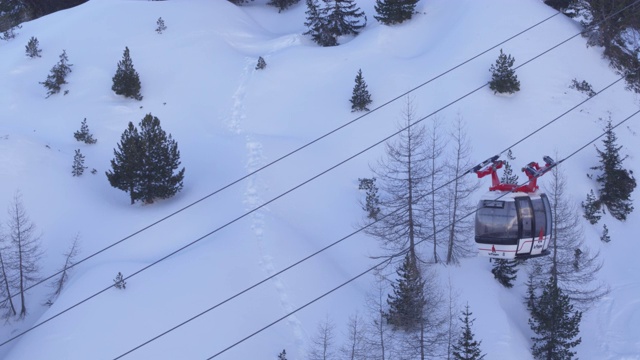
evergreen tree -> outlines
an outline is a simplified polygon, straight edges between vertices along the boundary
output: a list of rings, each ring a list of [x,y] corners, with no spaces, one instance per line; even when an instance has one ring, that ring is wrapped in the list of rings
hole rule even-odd
[[[71,68],[72,64],[68,64],[68,59],[65,49],[59,57],[59,62],[51,69],[50,73],[45,81],[40,83],[44,85],[44,87],[48,89],[47,98],[52,95],[57,93],[60,91],[63,84],[67,84],[66,80],[66,76],[71,72]]]
[[[258,70],[260,70],[266,68],[267,65],[263,57],[261,56],[260,55],[255,69]]]
[[[278,359],[276,360],[287,360],[286,356],[286,352],[284,348],[281,353],[278,355]]]
[[[605,223],[604,225],[603,223],[603,230],[602,234],[600,238],[601,241],[607,243],[611,241],[608,228]]]
[[[157,27],[155,31],[159,34],[162,34],[167,28],[164,21],[161,17],[159,17],[156,23],[157,25]]]
[[[385,25],[389,25],[398,24],[411,19],[415,12],[415,8],[418,0],[376,0],[374,7],[377,14],[373,17],[381,23]]]
[[[424,282],[414,258],[409,254],[407,254],[402,264],[397,270],[398,277],[394,283],[392,283],[393,293],[388,295],[387,303],[389,308],[384,315],[388,323],[396,329],[400,329],[408,331],[419,329],[422,322],[425,303],[424,288]]]
[[[377,220],[378,216],[380,212],[380,200],[378,196],[378,189],[376,185],[375,186],[376,178],[374,177],[372,178],[359,178],[359,190],[364,190],[366,194],[366,198],[364,203],[362,205],[362,209],[368,213],[367,218],[373,220]]]
[[[481,353],[480,344],[481,346],[481,341],[476,341],[475,336],[471,328],[475,319],[471,319],[472,314],[469,309],[469,305],[467,304],[460,320],[463,323],[461,336],[459,338],[457,344],[453,344],[453,359],[458,360],[479,360],[484,359],[485,355]]]
[[[74,137],[77,141],[81,141],[87,144],[93,144],[97,142],[97,140],[93,138],[93,136],[90,132],[87,123],[86,119],[85,117],[83,121],[82,121],[80,130],[74,132]]]
[[[72,168],[72,174],[74,177],[81,176],[86,168],[87,168],[84,164],[85,157],[84,156],[80,151],[80,149],[76,149],[78,150],[75,150],[74,160]]]
[[[351,104],[352,112],[359,111],[370,111],[367,107],[372,101],[369,93],[367,89],[367,85],[362,75],[361,69],[360,68],[355,79],[355,87],[354,85],[352,96],[350,100]]]
[[[254,1],[252,0],[227,0],[230,2],[236,5],[241,5],[249,2],[250,1]]]
[[[591,189],[587,196],[586,200],[581,203],[583,210],[583,217],[589,221],[593,225],[597,223],[602,217],[601,210],[601,206],[600,202],[596,197],[592,189]]]
[[[490,70],[492,74],[492,78],[489,83],[490,89],[494,91],[494,93],[507,93],[511,94],[520,90],[520,83],[515,73],[513,66],[515,59],[509,55],[504,54],[501,48],[500,54],[495,64],[491,65]]]
[[[41,57],[41,50],[39,47],[39,43],[38,39],[32,36],[25,47],[26,55],[31,58],[37,57]]]
[[[121,290],[126,289],[126,282],[121,272],[118,272],[117,276],[116,277],[113,281],[114,281],[114,287]]]
[[[552,277],[545,285],[540,296],[536,296],[530,289],[528,305],[531,316],[529,320],[529,324],[534,333],[532,349],[532,354],[535,359],[546,360],[566,360],[571,359],[577,354],[572,349],[581,343],[581,338],[577,337],[579,333],[579,329],[582,313],[574,308],[569,299],[557,285]]]
[[[139,191],[140,173],[142,166],[142,158],[144,154],[140,136],[137,129],[130,121],[128,127],[123,133],[120,141],[117,145],[117,150],[114,148],[114,157],[111,161],[112,170],[109,170],[106,174],[111,186],[129,193],[132,204],[140,198]]]
[[[518,184],[519,175],[513,173],[513,169],[509,161],[515,160],[515,155],[514,157],[512,151],[513,150],[509,149],[506,155],[508,160],[504,162],[504,168],[502,176],[500,182],[507,184]]]
[[[327,12],[326,8],[321,7],[319,0],[306,0],[307,9],[305,13],[306,15],[306,21],[304,25],[309,29],[302,35],[310,35],[313,41],[319,45],[325,47],[338,45],[337,38],[330,28],[328,23]]]
[[[621,157],[619,150],[623,147],[616,144],[617,138],[611,123],[611,119],[609,119],[605,128],[605,137],[603,140],[604,150],[596,149],[601,164],[590,169],[602,171],[595,179],[600,184],[598,201],[602,205],[606,206],[612,216],[618,220],[624,221],[634,208],[632,204],[631,195],[636,186],[636,181],[631,172],[622,167],[622,163],[628,156]]]
[[[122,60],[118,62],[116,73],[113,78],[113,82],[112,89],[116,94],[131,98],[138,100],[142,100],[142,96],[140,93],[141,85],[138,73],[134,68],[128,47],[125,47]]]
[[[159,119],[151,114],[147,114],[140,123],[140,137],[143,148],[142,166],[140,169],[140,181],[139,192],[140,200],[146,203],[152,203],[156,198],[163,199],[168,198],[173,196],[182,189],[185,169],[183,168],[174,174],[181,164],[177,142],[161,128]]]
[[[503,259],[492,259],[494,265],[491,271],[497,281],[505,287],[509,288],[513,287],[513,281],[515,281],[517,277],[517,266],[519,265],[519,261],[514,259],[513,260]]]
[[[357,35],[366,25],[367,19],[363,12],[356,4],[353,0],[333,0],[333,5],[327,0],[322,0],[328,3],[325,9],[327,16],[327,23],[331,33],[336,37],[346,35]]]
[[[266,4],[273,6],[277,8],[279,13],[296,4],[301,0],[271,0]]]

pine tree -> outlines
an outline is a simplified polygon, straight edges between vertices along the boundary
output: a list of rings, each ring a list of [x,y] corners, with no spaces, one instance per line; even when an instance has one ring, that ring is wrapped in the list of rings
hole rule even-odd
[[[93,144],[97,142],[97,140],[93,138],[93,136],[90,132],[87,123],[86,119],[85,117],[81,123],[81,127],[79,131],[74,132],[74,137],[77,141],[81,141],[87,144]]]
[[[117,150],[114,148],[114,157],[111,161],[112,170],[109,170],[106,174],[111,186],[129,193],[132,204],[140,198],[139,191],[140,173],[142,166],[142,158],[144,154],[137,128],[130,121],[128,127],[123,133],[120,141],[117,145]]]
[[[596,197],[592,188],[587,195],[586,200],[581,203],[583,210],[583,217],[589,221],[593,225],[597,223],[602,217],[601,210],[601,206],[600,202]]]
[[[381,23],[385,25],[389,25],[398,24],[411,19],[415,12],[415,8],[418,0],[376,0],[374,8],[377,14],[373,17]]]
[[[355,79],[355,87],[354,85],[352,96],[350,100],[351,104],[352,112],[359,111],[370,111],[367,107],[372,102],[371,97],[367,89],[367,85],[362,75],[361,69],[360,68]]]
[[[503,173],[501,177],[501,182],[507,184],[518,184],[519,175],[513,173],[513,169],[509,161],[515,160],[515,155],[514,157],[512,151],[513,150],[509,149],[506,156],[508,160],[504,162],[504,168]]]
[[[156,23],[157,25],[157,27],[155,31],[159,34],[162,34],[167,28],[164,21],[161,17],[159,17]]]
[[[37,57],[41,57],[41,50],[39,47],[39,43],[38,39],[32,36],[25,47],[26,55],[31,58]]]
[[[517,267],[519,264],[519,260],[497,259],[492,259],[494,265],[491,271],[497,281],[501,284],[507,288],[513,287],[513,281],[515,281],[517,277]]]
[[[515,69],[513,67],[515,60],[511,55],[505,55],[501,48],[500,54],[495,64],[491,65],[490,70],[492,74],[492,78],[489,83],[490,89],[494,91],[494,93],[507,93],[511,94],[520,90],[520,83],[515,73]]]
[[[236,5],[241,5],[249,2],[250,1],[254,1],[252,0],[227,0],[230,2]]]
[[[266,4],[272,6],[273,6],[277,8],[279,13],[296,4],[301,0],[271,0]]]
[[[333,0],[332,6],[327,0],[323,0],[327,3],[326,11],[329,30],[335,37],[346,35],[357,35],[366,25],[367,19],[363,12],[356,4],[353,0]]]
[[[607,243],[611,241],[608,228],[605,223],[604,225],[603,223],[603,229],[602,234],[600,238],[601,241]]]
[[[145,203],[153,203],[154,199],[165,199],[173,196],[182,189],[185,169],[183,168],[174,174],[181,164],[180,159],[180,154],[177,146],[177,142],[161,128],[159,119],[151,114],[147,114],[140,123],[140,142],[143,146],[142,166],[140,169],[140,180],[139,193],[140,199]]]
[[[338,45],[336,36],[331,30],[329,26],[327,12],[326,8],[321,7],[319,0],[306,0],[307,9],[305,13],[306,15],[306,21],[304,24],[308,30],[302,34],[305,35],[310,35],[313,41],[319,45],[325,47]]]
[[[367,218],[373,220],[377,220],[380,212],[380,200],[378,196],[378,189],[376,185],[375,186],[376,178],[374,177],[372,178],[359,178],[359,190],[364,190],[366,195],[365,201],[362,205],[362,209],[368,213]]]
[[[467,304],[460,320],[463,323],[461,336],[459,338],[457,344],[453,344],[453,359],[458,360],[479,360],[484,359],[485,355],[480,350],[481,341],[476,341],[475,336],[471,328],[475,319],[471,319],[472,314],[469,309],[469,305]]]
[[[266,68],[267,65],[263,57],[261,56],[259,56],[257,64],[255,69],[258,70],[260,70]]]
[[[117,150],[113,149],[115,157],[111,162],[112,170],[106,173],[108,180],[113,187],[129,192],[132,205],[136,200],[140,200],[147,204],[152,203],[156,199],[164,199],[173,196],[182,189],[185,169],[183,168],[174,174],[180,164],[180,154],[177,148],[177,142],[161,128],[159,119],[148,113],[140,122],[140,132],[130,121],[128,129],[123,133]]]
[[[121,290],[126,289],[126,282],[121,272],[118,272],[117,276],[116,277],[113,281],[114,281],[114,287]]]
[[[66,80],[66,76],[71,72],[71,68],[72,64],[68,64],[68,59],[65,49],[59,57],[59,62],[51,69],[50,73],[45,81],[40,83],[44,85],[44,87],[48,89],[47,98],[52,95],[60,92],[62,84],[67,84]]]
[[[392,283],[393,293],[388,295],[387,303],[389,307],[387,312],[384,315],[388,323],[396,329],[400,329],[408,331],[418,330],[422,322],[425,303],[424,288],[424,282],[414,258],[410,254],[406,254],[403,264],[397,269],[398,278]]]
[[[281,353],[278,355],[278,359],[276,360],[287,360],[286,355],[286,351],[284,348]]]
[[[140,93],[141,85],[138,73],[134,68],[128,47],[125,47],[122,60],[118,62],[116,73],[113,78],[113,82],[112,89],[116,94],[131,98],[138,100],[142,100],[142,96]]]
[[[577,337],[579,333],[579,329],[582,313],[574,308],[569,299],[557,285],[552,277],[545,285],[540,296],[536,296],[532,290],[530,294],[530,299],[528,303],[530,314],[529,324],[535,335],[532,339],[533,343],[531,350],[535,359],[546,360],[565,360],[572,359],[577,352],[570,350],[581,343],[581,338]]]
[[[624,221],[634,208],[632,204],[631,195],[636,186],[636,182],[632,172],[627,170],[622,167],[622,163],[628,156],[621,157],[619,150],[623,147],[616,144],[617,138],[612,126],[611,119],[609,119],[605,128],[605,137],[603,140],[604,150],[596,149],[601,164],[590,169],[602,171],[595,179],[600,184],[599,193],[599,203],[606,206],[612,216],[618,220]]]
[[[74,177],[81,176],[86,168],[87,168],[84,164],[85,157],[84,156],[80,151],[80,149],[76,149],[78,150],[75,150],[74,160],[72,168],[72,174]]]

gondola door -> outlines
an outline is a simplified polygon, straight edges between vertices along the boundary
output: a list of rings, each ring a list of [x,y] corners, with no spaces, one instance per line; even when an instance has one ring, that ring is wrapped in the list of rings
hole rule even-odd
[[[519,238],[516,256],[526,256],[531,254],[533,246],[534,218],[533,209],[530,198],[527,196],[522,197],[516,197],[515,199],[518,216]]]

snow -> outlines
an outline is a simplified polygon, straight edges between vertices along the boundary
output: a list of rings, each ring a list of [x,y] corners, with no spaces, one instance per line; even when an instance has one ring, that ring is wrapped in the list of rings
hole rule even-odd
[[[294,263],[354,232],[362,217],[356,179],[371,176],[368,165],[383,156],[383,145],[358,154],[394,133],[403,105],[401,94],[419,86],[411,95],[420,118],[433,114],[448,125],[459,115],[466,122],[477,162],[513,147],[518,162],[541,161],[543,154],[564,158],[599,135],[609,115],[615,124],[636,111],[639,99],[619,82],[562,117],[557,118],[587,98],[570,87],[572,79],[587,80],[597,92],[618,79],[601,55],[603,49],[588,47],[579,35],[540,57],[536,56],[581,31],[576,23],[560,14],[506,42],[510,37],[555,14],[539,0],[423,0],[413,21],[389,28],[374,21],[373,1],[358,0],[370,21],[360,36],[342,39],[340,47],[320,48],[304,35],[304,2],[280,14],[260,0],[239,8],[224,0],[91,0],[85,4],[23,24],[15,40],[0,43],[0,204],[8,204],[19,189],[26,211],[43,235],[42,276],[57,271],[74,237],[79,234],[82,259],[116,242],[120,243],[76,266],[64,291],[51,307],[44,306],[49,290],[44,284],[28,292],[28,317],[22,321],[11,321],[0,328],[2,342],[42,322],[48,321],[0,348],[3,359],[113,359],[204,311],[208,312],[123,357],[129,359],[206,359],[373,266],[379,250],[375,241],[359,233],[220,306],[216,305]],[[601,252],[605,263],[600,277],[611,286],[612,293],[583,317],[578,355],[584,359],[640,359],[640,266],[635,258],[640,246],[634,237],[640,230],[637,211],[623,224],[606,216],[596,227],[584,222],[588,245]],[[473,329],[489,359],[530,359],[531,335],[522,298],[524,273],[514,289],[505,289],[493,279],[486,258],[471,258],[454,267],[436,267],[444,284],[449,277],[462,305],[468,302],[476,320]],[[173,198],[147,205],[130,205],[128,195],[109,186],[104,174],[110,167],[114,149],[129,121],[137,124],[148,113],[153,113],[178,143],[185,172],[184,190]],[[285,348],[290,359],[302,359],[319,322],[329,316],[341,335],[351,314],[366,314],[365,298],[373,286],[374,276],[368,274],[221,354],[218,359],[273,359]],[[484,85],[500,49],[515,57],[522,91],[510,96],[496,96]],[[579,203],[595,184],[584,176],[597,161],[592,145],[562,163],[573,200]],[[119,97],[111,91],[111,80],[126,45],[142,81],[142,102]],[[290,152],[357,118],[348,102],[357,70],[361,68],[375,107],[400,98],[295,153]],[[73,67],[62,93],[47,98],[42,82],[64,48]],[[630,169],[639,169],[638,118],[632,118],[616,130]],[[84,118],[98,142],[94,145],[79,144],[72,136]],[[78,178],[70,176],[74,152],[78,147],[85,156],[89,172]],[[25,56],[25,46],[31,36],[38,37],[43,57],[32,59]],[[108,289],[118,272],[129,277],[126,290]],[[602,222],[610,228],[611,244],[599,242]],[[161,36],[154,31],[159,16],[168,28]],[[422,86],[425,82],[481,53],[478,57]],[[260,55],[268,63],[265,70],[254,69]],[[523,141],[519,141],[555,118],[559,119]],[[58,314],[102,290],[100,294],[62,314]]]

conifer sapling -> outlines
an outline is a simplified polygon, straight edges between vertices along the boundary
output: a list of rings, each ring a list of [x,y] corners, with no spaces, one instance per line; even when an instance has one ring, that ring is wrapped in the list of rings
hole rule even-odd
[[[39,43],[37,38],[33,37],[31,37],[28,43],[25,47],[26,55],[31,58],[37,57],[41,57],[41,50],[39,47]]]

